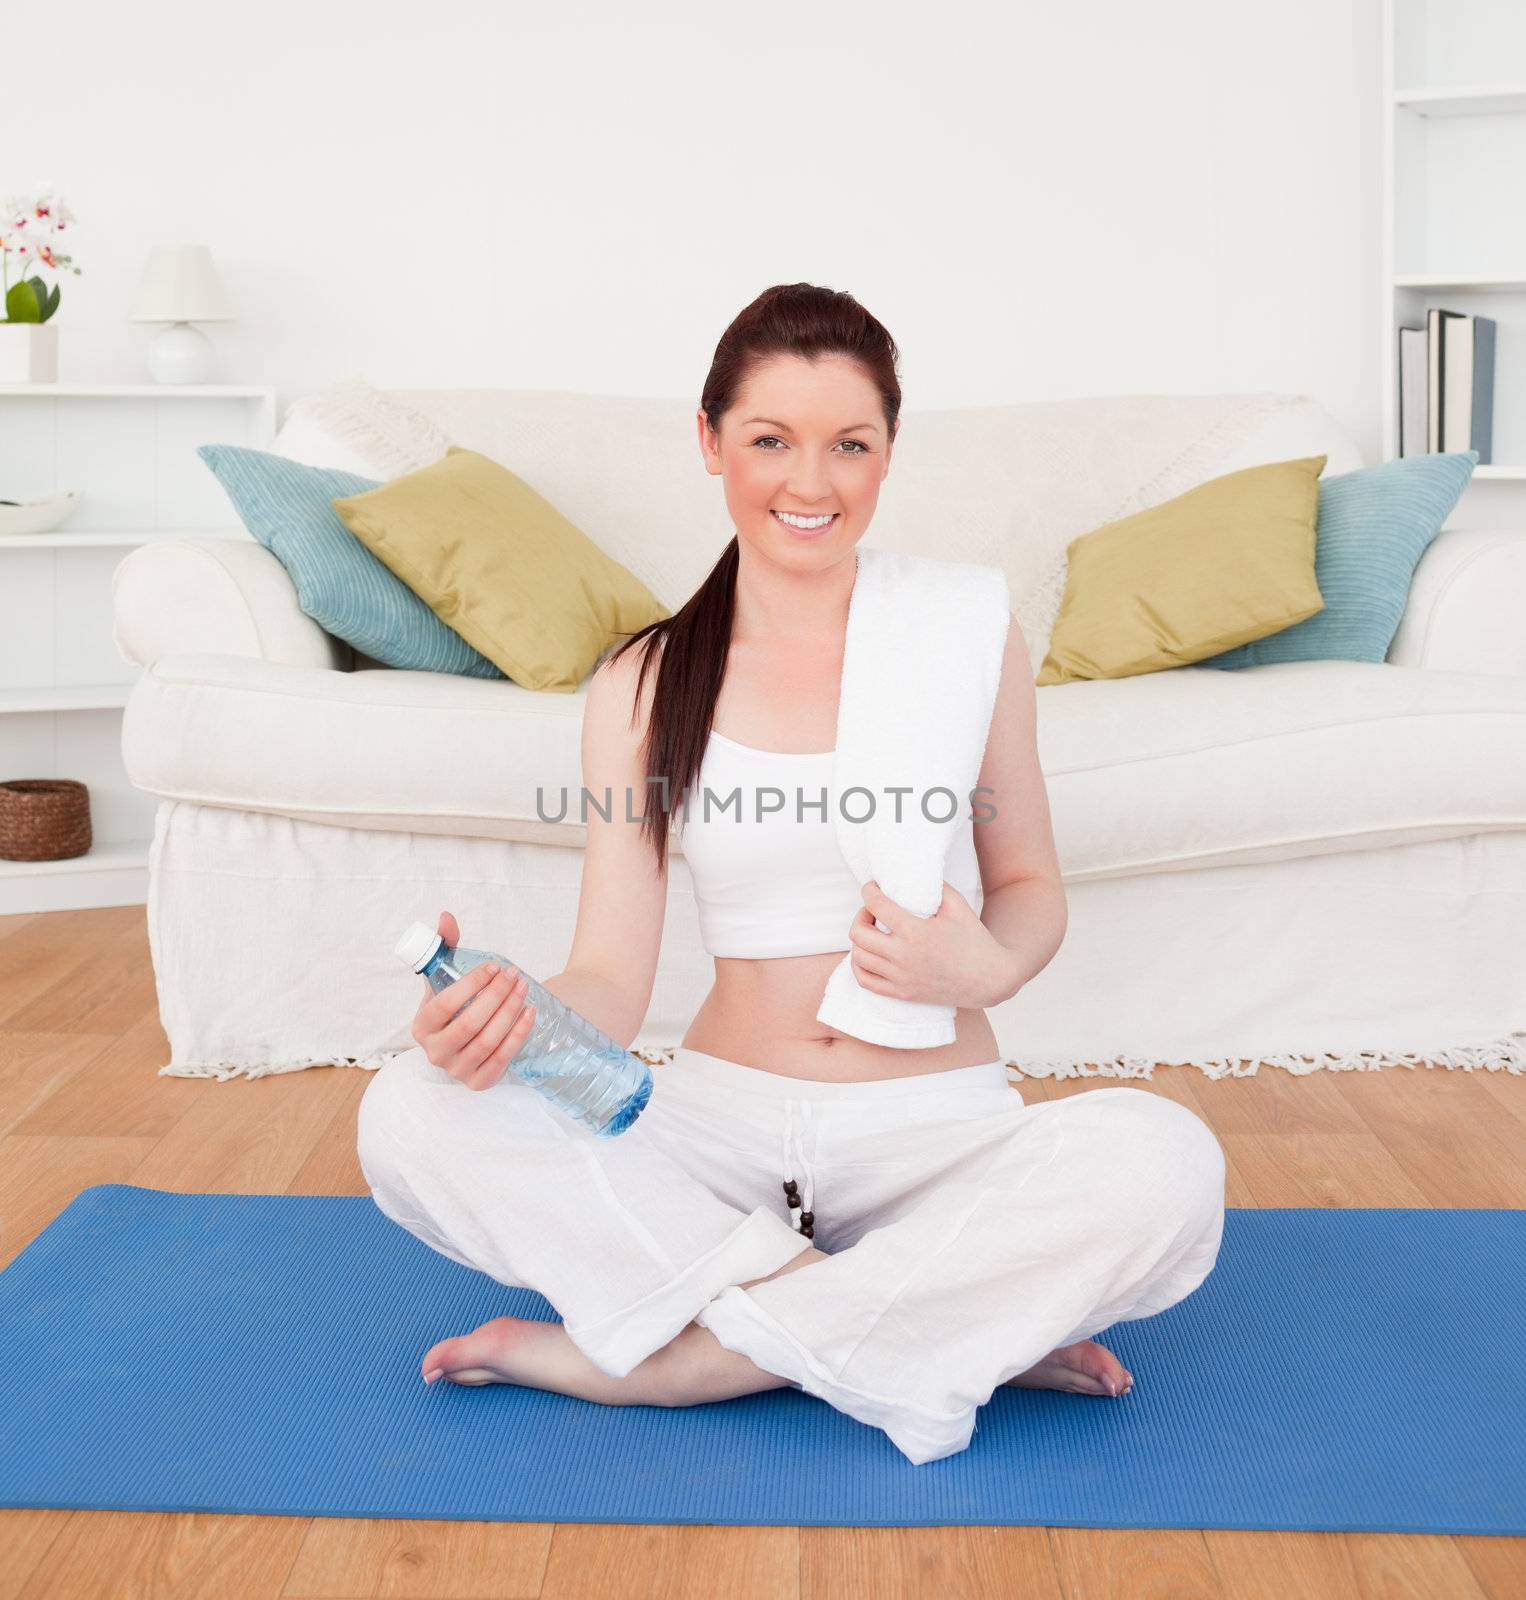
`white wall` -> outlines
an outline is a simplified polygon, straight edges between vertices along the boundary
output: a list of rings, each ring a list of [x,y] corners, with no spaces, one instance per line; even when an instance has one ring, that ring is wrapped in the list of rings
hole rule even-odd
[[[212,329],[222,380],[275,383],[280,404],[340,376],[391,386],[502,386],[696,397],[718,337],[733,314],[769,283],[803,279],[852,290],[898,339],[908,409],[1104,393],[1275,389],[1312,393],[1352,429],[1369,462],[1379,448],[1381,58],[1379,0],[1284,0],[1278,7],[1221,0],[1019,0],[1019,4],[921,3],[496,4],[486,0],[261,0],[238,9],[215,0],[56,0],[35,16],[48,38],[44,59],[11,58],[0,117],[0,190],[51,178],[79,216],[73,246],[85,275],[66,278],[59,318],[61,380],[139,381],[149,328],[123,320],[146,253],[155,243],[206,242],[220,265],[240,320]],[[0,0],[14,27],[33,9]]]

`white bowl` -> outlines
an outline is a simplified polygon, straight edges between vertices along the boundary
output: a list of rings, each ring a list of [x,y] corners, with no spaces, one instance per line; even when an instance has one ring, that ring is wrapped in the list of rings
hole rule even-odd
[[[0,504],[0,537],[46,533],[58,528],[68,519],[82,498],[82,492],[73,489],[40,501],[17,504]]]

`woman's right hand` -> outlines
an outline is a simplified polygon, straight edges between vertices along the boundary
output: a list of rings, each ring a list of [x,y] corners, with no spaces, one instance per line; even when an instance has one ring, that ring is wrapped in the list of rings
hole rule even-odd
[[[424,981],[425,997],[417,1010],[411,1033],[432,1063],[474,1090],[488,1089],[500,1080],[533,1026],[535,1007],[525,1004],[526,981],[514,967],[491,962],[479,966],[437,993]],[[452,914],[442,911],[436,930],[453,947],[460,943],[459,928]]]

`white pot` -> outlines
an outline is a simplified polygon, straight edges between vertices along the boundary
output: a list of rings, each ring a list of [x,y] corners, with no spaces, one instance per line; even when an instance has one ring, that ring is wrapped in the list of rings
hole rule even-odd
[[[0,322],[0,383],[57,382],[57,362],[58,332],[56,323],[50,320],[47,324]]]

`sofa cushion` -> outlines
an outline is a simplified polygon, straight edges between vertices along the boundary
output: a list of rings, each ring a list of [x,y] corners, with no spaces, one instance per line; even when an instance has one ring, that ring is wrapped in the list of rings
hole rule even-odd
[[[520,686],[544,692],[573,693],[609,646],[670,614],[635,575],[603,551],[552,504],[510,469],[475,451],[452,445],[441,461],[332,503],[343,524],[444,621]]]
[[[453,440],[434,421],[395,396],[379,390],[363,380],[341,380],[293,401],[287,408],[272,448],[275,452],[312,465],[346,468],[384,481],[421,468],[443,458]]]
[[[564,782],[575,815],[581,781],[581,722],[587,682],[568,695],[547,695],[512,683],[387,668],[338,673],[209,654],[163,656],[136,680],[123,721],[123,756],[133,784],[166,797],[277,813],[342,826],[577,843],[582,835],[562,823],[537,821],[537,787],[545,788],[547,808],[554,814]]]
[[[1526,744],[1526,680],[1358,662],[1281,663],[1229,673],[1197,665],[1125,679],[1076,683],[1038,692],[1040,753],[1066,876],[1077,880],[1371,848],[1526,826],[1526,763],[1500,757]]]
[[[1526,827],[1526,763],[1500,758],[1526,743],[1526,680],[1346,661],[1278,664],[1231,673],[1195,666],[1123,679],[1085,681],[1037,691],[1039,744],[1062,867],[1071,882],[1232,862],[1287,858]],[[392,670],[341,673],[210,654],[164,656],[138,677],[124,715],[122,752],[133,784],[167,798],[262,811],[333,825],[580,845],[581,725],[586,683],[571,695],[545,695],[513,684]]]
[[[1330,659],[1383,662],[1404,613],[1415,569],[1465,489],[1478,459],[1477,450],[1406,457],[1324,479],[1319,486],[1315,578],[1325,603],[1320,611],[1268,637],[1259,637],[1202,660],[1199,664],[1225,670],[1278,662]]]
[[[1315,614],[1325,604],[1315,580],[1315,525],[1320,496],[1319,476],[1328,458],[1320,455],[1241,469],[1198,486],[1166,502],[1099,528],[1072,541],[1063,603],[1037,684],[1045,687],[1080,680],[1122,677],[1179,667],[1282,630]]]
[[[309,466],[273,453],[232,445],[201,445],[196,452],[218,479],[246,527],[281,563],[291,577],[301,609],[333,637],[392,667],[501,679],[501,670],[444,622],[426,603],[350,532],[333,508],[332,499],[379,488],[378,480],[335,468]]]

